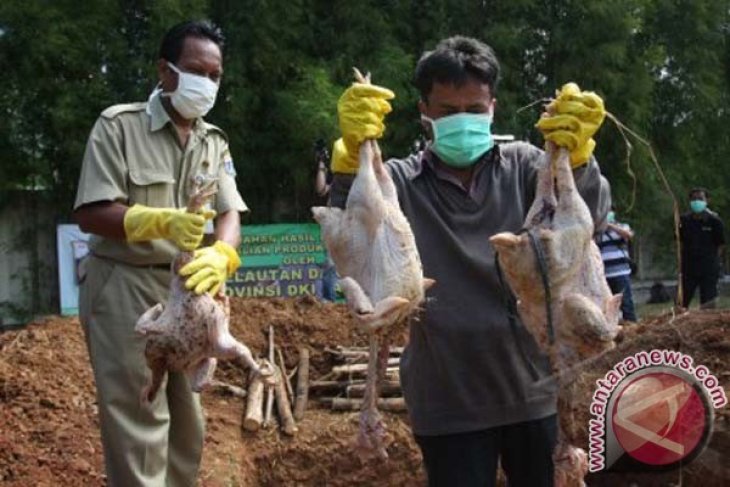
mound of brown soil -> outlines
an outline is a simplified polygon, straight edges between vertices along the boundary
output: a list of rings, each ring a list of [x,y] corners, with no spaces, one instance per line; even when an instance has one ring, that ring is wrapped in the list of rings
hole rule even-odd
[[[730,399],[730,310],[694,310],[681,315],[666,314],[648,319],[626,330],[620,344],[614,349],[591,362],[571,384],[571,429],[566,432],[573,442],[587,450],[591,400],[597,387],[596,380],[604,378],[608,371],[625,358],[642,351],[661,350],[675,350],[692,357],[695,366],[704,365],[717,377],[726,394]],[[705,487],[730,485],[730,406],[714,410],[714,431],[707,449],[697,458],[683,469],[664,473],[636,474],[620,474],[602,473],[588,476],[587,481],[590,486],[608,486],[633,484],[640,486],[699,485]]]
[[[0,333],[0,484],[10,486],[104,485],[103,461],[96,414],[94,384],[81,328],[76,318],[51,317],[30,324],[23,330]],[[250,434],[241,428],[245,406],[243,400],[216,389],[203,392],[207,429],[200,479],[201,486],[312,485],[423,485],[420,454],[412,438],[405,414],[384,413],[392,440],[388,449],[391,460],[360,463],[352,447],[357,430],[357,413],[332,412],[311,402],[294,438],[284,437],[275,427]],[[273,325],[277,346],[281,346],[288,369],[296,366],[298,347],[307,346],[311,351],[311,376],[314,380],[332,367],[331,358],[323,349],[340,345],[365,345],[367,340],[353,332],[353,324],[344,306],[321,303],[311,298],[296,299],[232,299],[231,333],[262,357],[266,352],[268,327]],[[245,373],[229,363],[221,363],[215,378],[242,387],[246,384]]]
[[[76,318],[50,317],[30,324],[26,329],[0,334],[0,484],[9,486],[104,485],[104,473],[95,404],[94,387],[81,328]],[[424,485],[420,455],[409,431],[406,415],[384,413],[391,437],[389,461],[360,463],[352,447],[357,428],[357,413],[332,412],[312,402],[294,438],[284,437],[275,427],[252,434],[241,430],[244,401],[215,388],[202,394],[208,424],[200,481],[201,486],[317,485]],[[311,298],[291,299],[238,299],[232,299],[232,333],[260,356],[265,355],[268,326],[274,327],[276,344],[283,350],[287,368],[292,369],[298,361],[297,350],[302,346],[310,347],[313,379],[325,374],[332,367],[332,356],[323,350],[338,345],[365,345],[366,338],[353,332],[353,323],[342,305],[323,304]],[[590,402],[597,380],[619,361],[638,350],[661,348],[680,350],[692,356],[697,364],[705,364],[720,380],[727,392],[730,375],[730,311],[707,311],[675,317],[661,315],[629,331],[619,347],[589,364],[571,384],[575,390],[571,407],[575,427],[569,433],[578,445],[586,446]],[[716,411],[714,436],[706,452],[680,472],[647,476],[603,474],[589,476],[588,485],[703,485],[730,485],[730,432],[728,407]],[[244,372],[231,364],[221,363],[215,378],[242,387],[247,383]]]

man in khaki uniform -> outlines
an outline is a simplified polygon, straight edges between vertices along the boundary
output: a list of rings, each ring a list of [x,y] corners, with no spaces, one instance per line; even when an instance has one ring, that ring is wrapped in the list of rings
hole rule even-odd
[[[141,392],[150,372],[144,360],[144,339],[133,333],[137,317],[154,304],[167,301],[171,262],[180,249],[193,251],[202,242],[206,226],[216,214],[213,245],[196,249],[194,260],[181,270],[188,288],[198,293],[215,292],[240,263],[235,247],[240,243],[240,212],[248,210],[235,186],[235,172],[224,132],[200,118],[213,107],[222,70],[222,34],[208,22],[187,22],[173,27],[162,40],[158,65],[159,85],[147,102],[112,106],[103,112],[92,130],[87,145],[73,214],[83,230],[92,234],[86,275],[80,289],[80,313],[96,383],[102,438],[109,486],[195,485],[201,456],[204,430],[199,396],[192,393],[186,376],[170,372],[162,393],[149,405],[141,404]],[[218,178],[218,191],[210,208],[194,215],[184,211],[191,189],[191,177],[199,174]]]

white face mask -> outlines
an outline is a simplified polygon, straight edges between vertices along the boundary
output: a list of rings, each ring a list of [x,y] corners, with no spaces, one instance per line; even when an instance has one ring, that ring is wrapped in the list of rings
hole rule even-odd
[[[168,66],[178,74],[178,84],[176,90],[172,92],[163,92],[161,96],[166,96],[170,97],[171,104],[180,115],[186,119],[190,120],[204,116],[211,110],[215,103],[218,89],[218,84],[206,77],[184,72],[168,61]]]

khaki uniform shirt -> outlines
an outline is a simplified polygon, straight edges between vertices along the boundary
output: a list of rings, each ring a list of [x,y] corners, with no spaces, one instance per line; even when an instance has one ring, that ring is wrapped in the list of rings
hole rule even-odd
[[[175,128],[157,94],[149,102],[115,105],[102,112],[88,139],[74,209],[94,202],[115,201],[131,206],[137,204],[153,207],[185,207],[192,189],[191,178],[199,174],[218,177],[218,191],[211,203],[219,215],[232,210],[241,212],[249,210],[236,189],[234,165],[230,155],[227,137],[221,129],[200,119],[196,120],[186,147],[181,147]],[[93,235],[90,241],[90,251],[96,256],[139,266],[169,264],[179,251],[172,242],[162,239],[133,243]]]

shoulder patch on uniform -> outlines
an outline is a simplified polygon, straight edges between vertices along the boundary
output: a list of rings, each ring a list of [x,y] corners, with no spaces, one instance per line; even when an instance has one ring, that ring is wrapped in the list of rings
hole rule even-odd
[[[103,111],[101,115],[102,117],[110,119],[115,117],[122,113],[129,112],[135,112],[145,110],[147,103],[143,102],[138,102],[136,103],[120,104],[109,107]]]
[[[235,166],[231,157],[228,153],[226,155],[223,162],[226,173],[233,177],[236,177],[237,173],[236,172]]]

